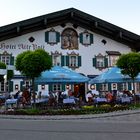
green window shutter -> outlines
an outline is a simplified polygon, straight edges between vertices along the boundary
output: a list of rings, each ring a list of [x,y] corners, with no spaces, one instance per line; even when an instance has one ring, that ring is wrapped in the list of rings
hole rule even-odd
[[[104,58],[105,68],[109,67],[108,66],[108,58]]]
[[[69,56],[66,56],[66,66],[69,66]]]
[[[120,83],[117,83],[117,90],[120,91],[121,91],[121,87],[120,89],[121,85]]]
[[[128,90],[132,90],[131,83],[128,83]]]
[[[108,83],[108,91],[111,91],[111,83]]]
[[[13,81],[9,81],[9,92],[13,92]]]
[[[96,90],[99,91],[100,91],[100,84],[96,84]]]
[[[60,33],[58,32],[56,32],[56,41],[57,43],[60,42]]]
[[[48,42],[49,40],[49,32],[45,32],[45,42]]]
[[[78,56],[78,67],[82,66],[81,65],[81,56]]]
[[[93,44],[93,34],[90,34],[90,44]]]
[[[80,43],[84,44],[83,43],[83,34],[81,32],[79,36],[80,38]]]
[[[10,65],[14,65],[14,56],[11,56],[10,59]]]
[[[61,56],[61,66],[65,66],[65,56]]]
[[[93,58],[93,66],[96,67],[96,58]]]
[[[53,56],[51,55],[48,56],[51,58],[52,66],[53,64]]]
[[[60,85],[62,86],[61,89],[62,87],[62,91],[63,91],[67,90],[65,88],[65,84]]]
[[[51,84],[49,84],[49,91],[52,91],[53,87],[53,85]]]
[[[24,81],[20,81],[20,90],[23,91],[24,87],[23,89]]]

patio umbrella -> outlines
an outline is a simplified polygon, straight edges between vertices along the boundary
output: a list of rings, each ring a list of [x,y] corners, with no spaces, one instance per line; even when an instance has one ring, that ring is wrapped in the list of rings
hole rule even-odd
[[[80,74],[75,72],[75,71],[70,70],[70,69],[58,66],[54,66],[51,70],[43,72],[42,72],[41,76],[35,79],[35,83],[41,84],[50,83],[77,83],[88,82],[89,80],[89,78]]]
[[[91,80],[90,81],[89,83],[91,84],[98,83],[118,83],[122,82],[120,83],[127,82],[132,82],[131,76],[130,78],[128,75],[125,75],[121,74],[121,69],[117,67],[111,67],[113,68],[109,68],[109,69],[98,76]],[[140,75],[139,75],[135,78],[135,82],[140,82]]]

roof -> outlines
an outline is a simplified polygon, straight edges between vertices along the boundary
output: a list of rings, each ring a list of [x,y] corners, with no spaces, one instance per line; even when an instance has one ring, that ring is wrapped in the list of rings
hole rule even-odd
[[[75,28],[79,26],[92,31],[94,32],[110,38],[117,41],[127,45],[136,50],[136,51],[140,51],[140,36],[124,29],[105,21],[91,15],[83,12],[74,8],[68,8],[70,9],[60,10],[62,11],[55,12],[48,14],[29,19],[18,22],[4,26],[0,27],[0,41],[16,37],[22,35],[32,32],[47,28],[56,26],[58,25],[65,26],[65,24],[69,22],[72,23]]]

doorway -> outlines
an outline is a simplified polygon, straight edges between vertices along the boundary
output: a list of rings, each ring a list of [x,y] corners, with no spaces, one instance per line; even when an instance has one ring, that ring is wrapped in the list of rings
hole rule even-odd
[[[79,84],[75,84],[74,87],[74,96],[79,98],[80,96],[84,102],[85,100],[85,83],[81,83]]]

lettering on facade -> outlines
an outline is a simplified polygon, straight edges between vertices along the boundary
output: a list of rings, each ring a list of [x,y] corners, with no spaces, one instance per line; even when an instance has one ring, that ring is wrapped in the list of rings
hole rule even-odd
[[[14,50],[19,50],[17,49],[22,50],[32,50],[41,49],[45,49],[45,46],[44,45],[32,44],[23,44],[25,43],[14,44],[0,43],[0,50],[11,50],[9,49]]]

